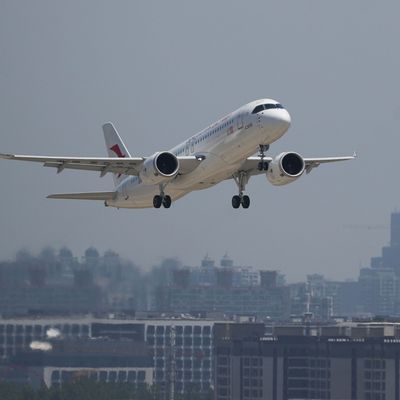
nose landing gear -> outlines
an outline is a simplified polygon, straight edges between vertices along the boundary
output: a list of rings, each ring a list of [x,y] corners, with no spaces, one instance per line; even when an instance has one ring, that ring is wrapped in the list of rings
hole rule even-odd
[[[268,169],[268,162],[266,162],[264,161],[265,153],[269,149],[269,145],[264,145],[260,144],[259,147],[259,153],[260,161],[258,164],[258,170],[261,171],[265,170],[266,172]]]

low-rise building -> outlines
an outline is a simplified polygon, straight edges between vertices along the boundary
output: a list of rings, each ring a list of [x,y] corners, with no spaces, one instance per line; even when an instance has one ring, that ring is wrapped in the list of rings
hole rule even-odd
[[[143,364],[138,366],[120,358],[120,364],[112,363],[112,357],[126,348],[144,346],[148,349],[151,365],[145,368],[153,368],[151,381],[148,370],[145,371],[145,382],[155,384],[160,393],[158,397],[166,398],[173,389],[177,394],[190,390],[201,392],[207,392],[213,384],[213,328],[217,320],[178,317],[146,319],[110,319],[89,317],[54,318],[17,318],[0,320],[0,356],[4,365],[21,364],[16,362],[19,356],[26,360],[35,358],[30,352],[31,342],[51,342],[51,331],[56,331],[61,341],[51,351],[44,353],[41,363],[31,366],[37,375],[40,366],[39,375],[45,377],[45,382],[61,383],[65,378],[88,374],[98,380],[113,381],[140,379],[141,383],[143,375],[137,368],[142,368]],[[67,347],[71,340],[75,347],[82,346],[90,347],[89,358],[93,364],[88,364],[84,350],[79,354],[73,346]],[[64,343],[62,357],[59,350],[55,359],[52,352],[60,347]],[[72,358],[66,363],[66,354],[70,354]],[[103,349],[94,345],[101,342]],[[2,373],[9,372],[9,368]],[[55,360],[59,363],[55,365]]]
[[[295,399],[363,399],[395,400],[399,398],[400,390],[400,337],[398,324],[351,324],[328,327],[295,326],[277,327],[271,336],[255,335],[254,327],[250,326],[247,333],[243,331],[243,327],[239,325],[220,326],[215,332],[215,400],[243,400],[266,399],[278,400]],[[234,333],[237,329],[242,331],[240,335]]]

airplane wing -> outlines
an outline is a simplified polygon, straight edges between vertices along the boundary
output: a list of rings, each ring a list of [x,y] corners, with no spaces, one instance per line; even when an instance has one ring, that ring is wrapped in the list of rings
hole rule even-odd
[[[313,158],[303,158],[305,165],[305,170],[308,175],[311,171],[315,168],[322,164],[350,160],[356,158],[355,152],[352,156],[333,157]],[[248,157],[239,170],[247,172],[250,176],[262,174],[265,174],[266,171],[260,170],[258,168],[259,163],[261,160],[261,156],[251,156],[253,157]],[[274,159],[271,157],[264,157],[264,162],[270,162]]]
[[[56,194],[48,195],[47,198],[54,199],[67,199],[88,200],[111,200],[115,198],[116,194],[116,192],[90,192],[86,193],[68,193]]]
[[[315,168],[322,164],[327,163],[328,163],[351,160],[357,157],[356,153],[355,153],[351,156],[334,157],[316,158],[304,158],[305,166],[305,170],[307,174],[309,173]]]
[[[146,158],[142,157],[117,158],[111,157],[98,158],[90,157],[60,157],[42,156],[22,155],[4,154],[0,153],[0,158],[12,160],[35,162],[41,163],[47,167],[53,167],[57,169],[57,173],[61,172],[65,169],[69,169],[95,171],[100,172],[101,178],[108,173],[110,173],[138,176],[142,165]],[[186,174],[194,170],[205,157],[183,156],[178,158],[180,166],[178,174]]]

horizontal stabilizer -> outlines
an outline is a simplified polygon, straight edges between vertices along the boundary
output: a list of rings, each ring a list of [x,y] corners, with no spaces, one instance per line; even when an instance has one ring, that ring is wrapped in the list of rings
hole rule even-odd
[[[116,192],[90,192],[86,193],[70,193],[54,194],[47,196],[47,198],[54,199],[66,199],[87,200],[111,200],[115,198],[116,194]]]

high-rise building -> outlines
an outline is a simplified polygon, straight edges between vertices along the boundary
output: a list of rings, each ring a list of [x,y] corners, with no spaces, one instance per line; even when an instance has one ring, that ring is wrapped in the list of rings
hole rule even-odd
[[[390,268],[395,270],[397,275],[400,275],[400,213],[395,212],[391,214],[390,237],[390,245],[382,248],[382,253],[380,257],[373,257],[371,260],[371,267],[376,268]]]
[[[383,247],[381,256],[371,258],[371,268],[364,268],[360,270],[359,280],[360,290],[361,309],[365,313],[384,315],[400,315],[400,213],[395,212],[391,214],[390,245]]]
[[[391,238],[390,243],[391,247],[400,247],[400,214],[399,212],[395,212],[391,214]]]

